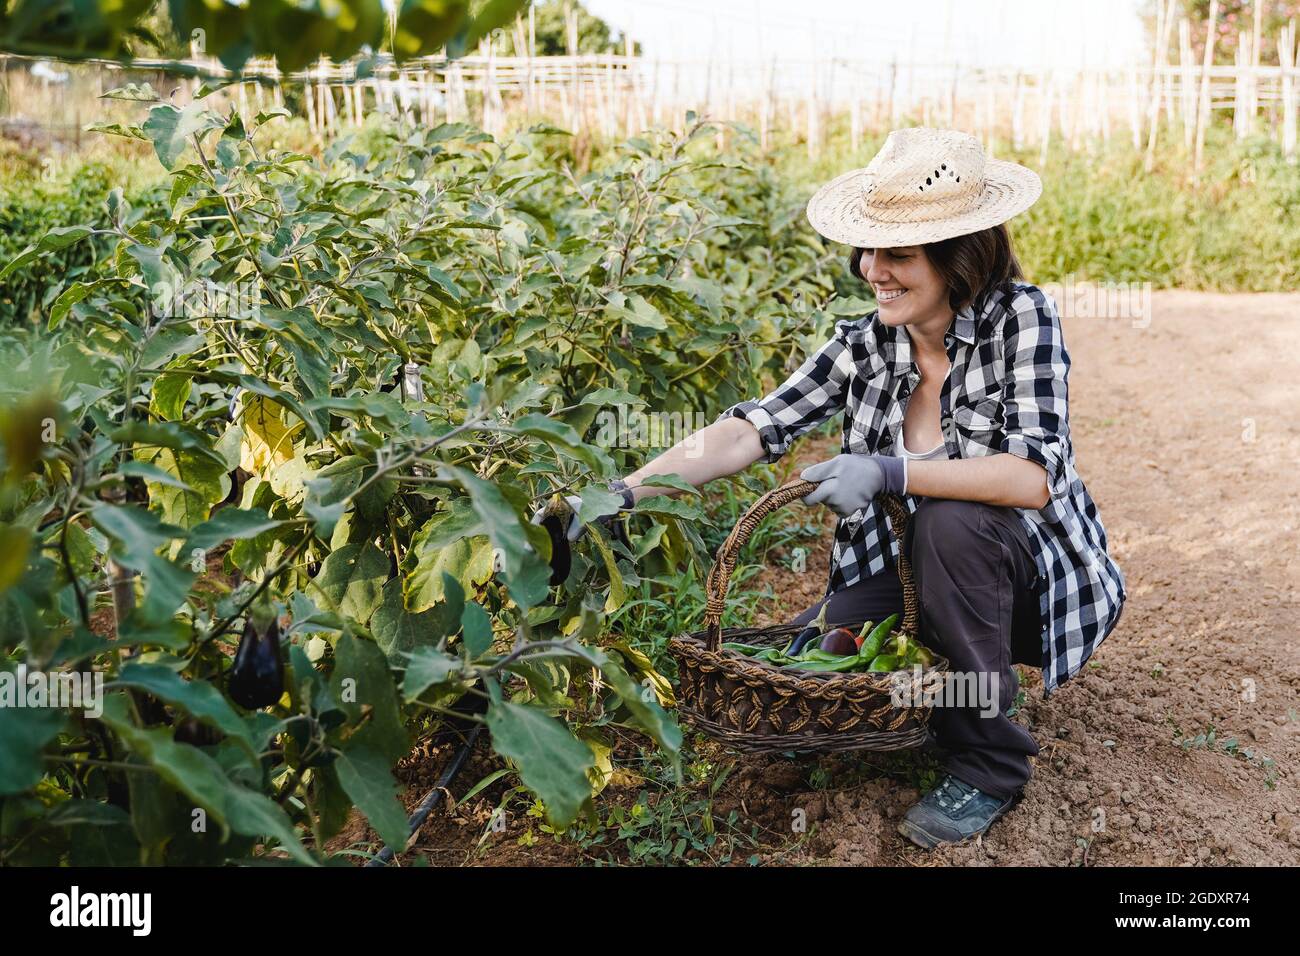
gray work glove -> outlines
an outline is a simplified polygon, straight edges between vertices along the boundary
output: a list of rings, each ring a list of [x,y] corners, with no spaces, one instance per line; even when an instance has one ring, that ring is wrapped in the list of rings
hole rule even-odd
[[[905,475],[903,459],[893,456],[841,454],[832,459],[812,465],[802,471],[800,476],[803,480],[818,482],[818,486],[801,500],[807,504],[824,503],[843,518],[868,506],[877,495],[883,492],[901,495],[905,493]]]
[[[578,496],[566,495],[565,500],[572,510],[566,532],[566,538],[570,541],[575,541],[584,533],[584,526],[578,517],[577,512],[581,505],[581,500]],[[531,518],[531,523],[540,524],[545,515],[546,507],[544,506],[535,511]]]

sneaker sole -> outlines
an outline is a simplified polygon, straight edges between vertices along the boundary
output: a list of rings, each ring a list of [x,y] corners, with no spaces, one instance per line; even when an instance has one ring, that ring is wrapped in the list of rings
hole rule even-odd
[[[929,850],[941,845],[960,845],[976,838],[989,830],[991,826],[1004,816],[1021,801],[1023,794],[1019,794],[1010,801],[1007,806],[996,812],[987,824],[980,830],[958,840],[947,840],[930,833],[922,827],[906,819],[902,820],[897,827],[897,832],[906,837],[919,847]]]

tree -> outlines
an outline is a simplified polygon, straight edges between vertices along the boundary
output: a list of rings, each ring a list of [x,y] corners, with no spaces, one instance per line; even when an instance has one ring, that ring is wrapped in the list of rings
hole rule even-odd
[[[259,0],[241,5],[190,0],[0,0],[0,52],[66,59],[103,58],[125,60],[145,54],[185,57],[194,42],[232,70],[239,70],[250,56],[274,56],[283,70],[298,70],[324,55],[341,61],[361,52],[387,50],[399,60],[435,53],[445,46],[452,55],[460,55],[493,30],[512,21],[528,0],[397,0],[392,18],[381,0]]]
[[[537,55],[566,55],[569,51],[566,21],[567,11],[571,8],[577,20],[577,53],[605,53],[612,47],[622,53],[625,41],[623,35],[615,32],[607,22],[589,12],[579,0],[545,0],[534,5],[534,35]],[[505,30],[497,41],[499,50],[505,55],[527,55],[527,49],[516,50],[513,31]],[[633,41],[633,53],[640,55],[641,43]]]
[[[1240,33],[1253,34],[1255,2],[1263,2],[1260,60],[1261,65],[1278,66],[1277,41],[1278,31],[1293,19],[1300,19],[1300,0],[1219,0],[1214,57],[1214,64],[1234,65]],[[1200,63],[1203,53],[1211,0],[1178,0],[1175,4],[1175,21],[1183,17],[1189,18],[1191,30],[1191,41],[1196,62]],[[1141,14],[1151,49],[1160,41],[1155,33],[1158,8],[1164,6],[1164,0],[1145,0]],[[1170,31],[1170,61],[1177,62],[1178,32],[1176,22]]]

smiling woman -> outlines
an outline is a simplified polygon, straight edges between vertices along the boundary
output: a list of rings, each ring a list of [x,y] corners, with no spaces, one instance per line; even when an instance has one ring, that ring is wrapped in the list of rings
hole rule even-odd
[[[864,317],[837,322],[834,336],[768,396],[735,404],[697,436],[694,460],[674,448],[627,478],[634,487],[656,474],[677,472],[695,485],[786,454],[795,439],[841,411],[845,417],[841,455],[803,470],[801,478],[817,483],[804,502],[825,504],[839,514],[826,595],[794,620],[806,625],[828,606],[830,620],[879,620],[902,609],[902,592],[896,569],[900,546],[911,561],[921,606],[920,640],[948,659],[954,671],[978,676],[997,688],[998,710],[991,719],[976,706],[938,708],[929,725],[948,754],[942,784],[907,813],[901,832],[925,847],[981,834],[1010,807],[1029,778],[1037,745],[1025,728],[1006,715],[1019,687],[1014,662],[1041,666],[1047,695],[1076,672],[1117,623],[1125,596],[1123,574],[1106,553],[1106,532],[1074,464],[1067,407],[1068,358],[1054,300],[1024,280],[1004,222],[1034,203],[1043,188],[1036,174],[1016,164],[986,159],[978,139],[954,130],[913,128],[894,131],[868,167],[843,174],[821,188],[808,203],[807,217],[820,234],[852,247],[850,270],[874,289],[880,307]],[[895,542],[877,495],[899,494],[912,516],[903,542]]]

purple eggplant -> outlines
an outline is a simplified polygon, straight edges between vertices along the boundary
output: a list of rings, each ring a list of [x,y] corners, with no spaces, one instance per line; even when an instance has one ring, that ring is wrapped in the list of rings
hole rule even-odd
[[[230,698],[244,708],[253,710],[272,705],[280,699],[284,690],[284,668],[280,650],[280,633],[278,621],[273,620],[265,633],[258,633],[250,617],[247,622],[228,677],[227,688]]]

